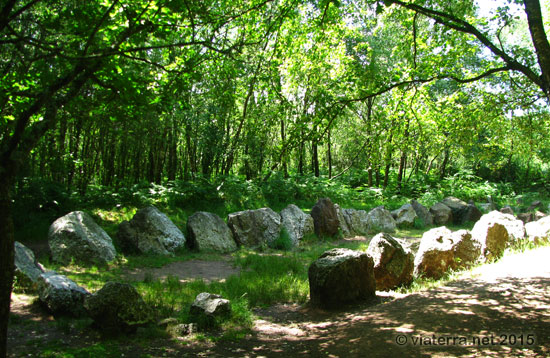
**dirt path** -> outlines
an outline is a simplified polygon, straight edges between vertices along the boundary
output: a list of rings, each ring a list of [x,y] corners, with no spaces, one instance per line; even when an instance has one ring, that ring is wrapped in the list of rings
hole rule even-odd
[[[173,340],[160,339],[145,347],[127,346],[120,349],[133,356],[169,357],[384,357],[550,357],[550,246],[520,254],[506,257],[498,263],[484,266],[443,287],[400,297],[394,299],[379,297],[380,302],[335,312],[328,312],[295,305],[279,305],[256,311],[259,316],[253,334],[237,342],[179,344]],[[11,332],[10,357],[17,357],[17,332]],[[25,302],[20,302],[18,308],[25,312]]]

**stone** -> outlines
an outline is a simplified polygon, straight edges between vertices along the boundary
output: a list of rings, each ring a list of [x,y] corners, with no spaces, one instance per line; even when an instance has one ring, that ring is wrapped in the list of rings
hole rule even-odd
[[[495,210],[495,205],[492,203],[480,203],[479,206],[480,210],[484,213],[486,213]]]
[[[411,204],[405,204],[398,209],[391,212],[393,218],[395,219],[397,227],[410,227],[414,226],[415,219],[418,217],[415,210]]]
[[[375,297],[376,285],[374,274],[374,265],[373,260],[367,253],[341,248],[337,248],[326,251],[309,266],[308,274],[310,289],[310,300],[313,305],[325,308],[335,308],[347,304],[364,301],[368,300]]]
[[[370,242],[366,253],[373,258],[374,266],[374,274],[376,282],[376,289],[382,291],[390,290],[400,286],[407,286],[413,281],[414,256],[411,251],[407,248],[401,240],[394,238],[389,233],[380,233],[373,238]]]
[[[314,222],[314,228],[315,234],[319,237],[334,237],[338,235],[339,221],[337,212],[335,206],[329,198],[320,198],[317,202],[312,209],[311,214],[313,218]]]
[[[517,216],[517,218],[523,222],[525,224],[530,222],[533,221],[532,218],[532,214],[530,213],[519,213]]]
[[[477,207],[475,204],[469,204],[458,214],[456,223],[463,225],[468,222],[476,222],[480,219],[483,214]]]
[[[74,211],[58,219],[50,226],[48,234],[48,242],[51,252],[53,261],[63,264],[68,264],[73,261],[78,264],[95,264],[104,265],[113,260],[117,254],[110,237],[89,215],[81,211]]]
[[[49,271],[41,274],[37,280],[38,294],[40,302],[54,315],[67,315],[77,317],[85,316],[85,311],[83,304],[85,299],[90,293],[65,276],[53,271]]]
[[[287,231],[293,243],[293,246],[299,246],[300,241],[306,236],[314,234],[314,223],[311,215],[304,213],[300,208],[293,204],[290,204],[280,212],[281,220],[281,224]]]
[[[418,277],[422,276],[428,278],[439,279],[450,269],[454,268],[455,262],[455,257],[453,247],[453,241],[451,238],[452,231],[445,227],[438,227],[425,232],[422,237],[419,248],[414,261],[414,275]]]
[[[342,209],[342,215],[344,219],[348,228],[350,235],[366,235],[368,232],[368,214],[365,210],[347,209]]]
[[[166,327],[166,332],[173,337],[181,337],[189,335],[198,331],[197,325],[195,323],[191,323],[189,324],[180,324],[170,325]]]
[[[96,326],[103,331],[110,334],[135,332],[137,328],[151,322],[153,316],[152,311],[146,304],[141,296],[134,287],[128,284],[109,281],[100,290],[87,297],[84,302],[84,306]]]
[[[228,225],[232,231],[234,238],[238,245],[252,248],[272,244],[279,236],[281,228],[281,216],[268,207],[255,210],[250,210],[233,213],[228,215]]]
[[[538,210],[536,210],[532,215],[532,221],[537,221],[547,216],[546,214]]]
[[[451,233],[450,237],[453,244],[454,259],[455,263],[453,266],[453,269],[469,267],[479,261],[481,254],[481,245],[478,241],[473,239],[471,232],[467,230],[458,230],[458,231]]]
[[[15,266],[15,275],[17,278],[18,286],[34,289],[36,286],[40,277],[45,271],[44,267],[37,261],[32,250],[31,250],[16,240],[14,244],[15,256],[14,260]]]
[[[546,241],[550,240],[550,216],[546,216],[538,220],[525,224],[526,235],[528,239],[536,244]]]
[[[223,253],[227,253],[237,250],[237,245],[233,237],[233,233],[225,222],[216,214],[205,212],[197,212],[188,218],[187,227],[189,235],[189,246],[199,251],[211,251]]]
[[[465,211],[468,205],[467,203],[455,197],[450,196],[443,199],[441,202],[442,203],[451,209],[452,213],[453,221],[453,223],[458,224],[462,223],[462,212]]]
[[[121,245],[126,252],[135,253],[143,253],[161,255],[167,256],[174,255],[176,251],[184,247],[186,242],[185,236],[175,224],[163,213],[153,206],[149,206],[138,210],[130,221],[124,221],[119,225],[118,236]]]
[[[523,222],[517,219],[513,216],[509,214],[504,214],[498,211],[493,211],[482,216],[479,221],[475,224],[472,230],[472,237],[481,244],[482,253],[486,260],[492,260],[501,257],[506,247],[512,242],[521,239],[525,237],[525,230]]]
[[[196,297],[190,308],[189,315],[192,321],[197,324],[198,328],[202,330],[217,327],[219,322],[229,318],[231,315],[231,305],[229,300],[223,299],[220,295],[203,292],[196,296]]]
[[[337,215],[339,223],[339,227],[341,231],[343,236],[346,237],[352,236],[351,228],[346,219],[344,216],[344,210],[346,210],[347,209],[342,209],[338,204],[334,204],[337,212]]]
[[[508,205],[503,207],[500,210],[500,212],[504,214],[515,215],[513,209]]]
[[[390,212],[383,207],[384,206],[380,206],[373,209],[369,212],[367,217],[368,231],[370,233],[377,233],[381,232],[392,233],[396,231],[396,222],[393,218]]]
[[[433,221],[435,225],[445,225],[451,222],[452,222],[452,210],[446,205],[440,202],[436,203],[430,207],[430,213],[431,213],[433,217]]]
[[[412,199],[411,204],[411,205],[415,211],[415,212],[418,217],[422,222],[424,226],[432,226],[433,224],[433,216],[428,209],[417,201]]]

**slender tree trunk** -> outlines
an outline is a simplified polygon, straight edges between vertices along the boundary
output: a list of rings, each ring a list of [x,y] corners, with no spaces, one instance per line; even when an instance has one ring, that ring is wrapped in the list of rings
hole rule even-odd
[[[331,142],[331,133],[330,128],[327,132],[327,147],[328,175],[329,179],[332,178],[332,161]]]
[[[0,249],[2,253],[2,258],[0,261],[0,357],[6,357],[7,353],[7,334],[14,269],[14,230],[11,212],[11,204],[10,189],[12,186],[12,174],[9,169],[2,166],[0,170],[3,174],[0,177]]]
[[[550,94],[550,47],[544,27],[540,3],[540,0],[524,0],[525,11],[527,15],[527,18],[532,41],[535,48],[541,72],[542,88],[548,98]]]
[[[283,117],[280,121],[281,137],[281,145],[284,146],[286,141],[286,132],[284,119]],[[288,178],[288,167],[286,157],[286,155],[283,155],[281,159],[282,159],[282,164],[283,174],[285,178]],[[281,148],[282,151],[285,148]]]
[[[445,177],[446,173],[446,169],[449,159],[450,153],[449,148],[445,148],[444,154],[444,158],[441,166],[440,173],[440,180],[443,180]]]

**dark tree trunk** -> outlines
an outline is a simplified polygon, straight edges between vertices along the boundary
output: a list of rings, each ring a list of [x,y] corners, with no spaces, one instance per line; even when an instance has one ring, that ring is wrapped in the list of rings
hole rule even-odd
[[[7,334],[13,278],[14,268],[14,230],[11,212],[11,204],[10,189],[12,186],[12,174],[11,170],[2,166],[0,170],[3,173],[0,180],[0,251],[2,255],[0,262],[0,357],[6,357],[7,353]]]
[[[542,88],[548,98],[550,94],[550,46],[544,28],[540,4],[540,0],[524,0],[525,9],[532,41],[535,48],[541,72]]]
[[[332,162],[331,143],[331,133],[330,128],[327,132],[327,147],[328,175],[329,179],[332,178]]]

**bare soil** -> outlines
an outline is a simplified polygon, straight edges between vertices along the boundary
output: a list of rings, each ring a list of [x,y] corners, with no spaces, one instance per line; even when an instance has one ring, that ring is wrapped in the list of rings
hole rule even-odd
[[[483,266],[442,287],[407,295],[396,295],[379,292],[377,300],[360,306],[346,307],[336,311],[325,311],[303,305],[282,304],[258,310],[253,333],[237,341],[206,341],[158,338],[143,346],[131,341],[119,348],[125,356],[174,357],[404,357],[550,357],[550,246],[519,254],[508,256],[496,263]],[[73,330],[52,324],[52,319],[31,303],[33,297],[13,294],[12,302],[13,319],[9,329],[8,357],[23,357],[55,340],[63,340],[69,346],[83,347],[102,340],[96,333]],[[225,264],[208,262],[211,267],[218,265],[221,271],[211,277],[215,279],[227,273]],[[183,271],[170,269],[171,274]]]

